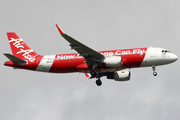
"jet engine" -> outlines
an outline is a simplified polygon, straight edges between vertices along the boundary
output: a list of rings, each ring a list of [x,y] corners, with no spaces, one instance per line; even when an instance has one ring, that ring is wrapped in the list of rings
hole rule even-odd
[[[118,56],[111,56],[107,57],[101,62],[107,66],[105,67],[121,67],[122,65],[122,57]]]
[[[107,75],[107,79],[114,79],[116,81],[126,81],[130,80],[130,74],[131,76],[130,71],[121,70],[121,71],[112,72],[114,73],[108,76]]]

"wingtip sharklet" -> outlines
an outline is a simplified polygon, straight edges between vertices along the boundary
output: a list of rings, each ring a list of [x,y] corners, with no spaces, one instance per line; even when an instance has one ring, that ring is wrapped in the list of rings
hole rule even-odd
[[[61,35],[65,34],[61,28],[60,30],[60,27],[56,24],[55,24],[58,30]]]

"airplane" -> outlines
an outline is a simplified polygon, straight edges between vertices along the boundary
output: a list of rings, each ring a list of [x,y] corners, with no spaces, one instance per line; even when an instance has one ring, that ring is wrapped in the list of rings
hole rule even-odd
[[[67,54],[47,55],[43,56],[38,54],[34,51],[14,32],[7,32],[7,35],[12,52],[12,54],[4,53],[4,55],[10,60],[6,62],[3,65],[12,67],[16,69],[25,69],[29,70],[45,72],[54,73],[67,73],[78,72],[85,73],[86,77],[90,79],[94,78],[98,79],[96,81],[97,87],[102,85],[100,78],[104,76],[108,79],[112,79],[116,81],[126,81],[130,80],[131,74],[130,70],[124,70],[127,69],[142,67],[152,67],[154,77],[157,76],[156,67],[157,66],[168,64],[176,61],[178,58],[177,56],[166,49],[155,47],[138,48],[128,49],[123,49],[104,51],[96,51],[76,40],[68,35],[56,24],[55,24],[61,36],[67,40],[70,44],[71,49],[73,49],[78,53]]]

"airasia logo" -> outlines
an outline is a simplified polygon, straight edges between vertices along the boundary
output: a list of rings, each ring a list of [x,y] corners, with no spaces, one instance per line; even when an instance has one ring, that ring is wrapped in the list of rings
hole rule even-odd
[[[8,41],[11,42],[9,43],[14,42],[13,45],[13,46],[17,48],[21,48],[19,52],[18,50],[16,54],[18,54],[22,53],[22,56],[30,61],[30,62],[34,62],[35,60],[35,58],[34,58],[29,54],[34,51],[32,49],[28,50],[24,50],[24,49],[23,43],[20,42],[24,40],[20,39],[22,38],[18,39],[10,38],[12,39]]]

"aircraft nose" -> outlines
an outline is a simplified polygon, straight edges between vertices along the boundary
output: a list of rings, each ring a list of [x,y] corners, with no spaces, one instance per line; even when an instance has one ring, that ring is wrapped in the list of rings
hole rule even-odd
[[[171,58],[173,61],[174,63],[178,58],[178,56],[174,54],[173,55],[172,53]]]

